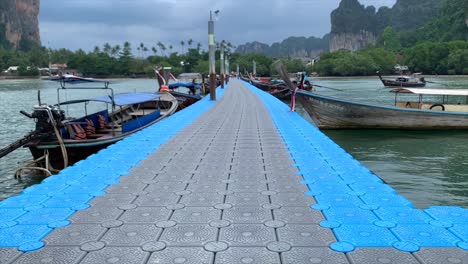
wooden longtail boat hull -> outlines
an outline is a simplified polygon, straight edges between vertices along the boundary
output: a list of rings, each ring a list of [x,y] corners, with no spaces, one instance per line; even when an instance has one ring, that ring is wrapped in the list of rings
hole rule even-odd
[[[419,87],[425,87],[426,83],[424,82],[417,82],[419,83],[411,82],[402,82],[389,80],[383,79],[381,80],[384,86],[389,87],[414,87],[412,88]]]
[[[168,92],[172,95],[177,99],[178,103],[178,110],[180,110],[184,108],[193,104],[201,99],[201,96],[197,96],[191,95],[184,93],[173,91]]]
[[[359,129],[363,128],[376,129],[399,129],[422,130],[437,129],[441,130],[456,129],[468,129],[468,113],[410,109],[376,105],[354,102],[336,98],[328,97],[304,91],[298,91],[296,95],[297,100],[306,110],[313,120],[317,127],[324,129]]]

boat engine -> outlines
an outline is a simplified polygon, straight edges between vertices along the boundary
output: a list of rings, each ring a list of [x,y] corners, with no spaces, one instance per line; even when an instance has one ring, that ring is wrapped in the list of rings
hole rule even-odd
[[[55,123],[57,127],[62,127],[62,121],[65,120],[65,112],[56,106],[39,105],[34,107],[34,111],[30,114],[23,111],[19,111],[24,115],[28,117],[35,119],[36,125],[35,132],[40,133],[48,133],[53,132],[53,124]],[[54,122],[51,122],[51,118],[52,118]]]

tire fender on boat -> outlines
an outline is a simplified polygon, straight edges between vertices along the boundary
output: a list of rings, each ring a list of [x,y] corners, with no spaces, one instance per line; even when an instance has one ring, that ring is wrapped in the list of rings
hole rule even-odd
[[[434,104],[432,105],[431,105],[429,109],[431,110],[435,107],[441,107],[442,110],[440,111],[445,111],[445,106],[442,104]]]

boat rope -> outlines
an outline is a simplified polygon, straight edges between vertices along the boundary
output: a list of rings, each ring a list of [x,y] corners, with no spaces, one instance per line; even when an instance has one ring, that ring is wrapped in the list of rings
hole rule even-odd
[[[47,112],[53,128],[57,139],[60,146],[63,158],[64,165],[63,168],[69,167],[68,166],[68,156],[67,152],[63,139],[58,130],[56,124],[55,120],[49,108],[47,108]]]
[[[46,176],[51,176],[52,174],[51,170],[49,168],[49,155],[47,151],[46,150],[46,154],[38,159],[30,161],[23,166],[17,169],[16,170],[14,174],[14,178],[17,179],[21,178],[22,172],[24,170],[36,170],[40,171],[45,172]],[[38,166],[39,162],[43,160],[44,158],[45,160],[45,168],[41,167]]]

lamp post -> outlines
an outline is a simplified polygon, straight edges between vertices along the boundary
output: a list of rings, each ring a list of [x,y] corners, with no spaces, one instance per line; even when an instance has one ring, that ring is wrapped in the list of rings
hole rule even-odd
[[[253,77],[256,77],[257,72],[256,71],[256,61],[255,60],[251,61],[253,62]]]
[[[224,40],[223,40],[220,45],[220,72],[221,88],[225,89],[224,88],[224,81],[225,67],[224,69],[225,64],[224,57]]]
[[[225,64],[226,80],[226,85],[229,82],[230,74],[229,56],[229,52],[227,55],[226,53]]]
[[[208,33],[209,55],[209,65],[210,93],[210,100],[214,101],[215,99],[216,101],[216,89],[215,91],[216,85],[216,79],[215,58],[215,52],[214,31],[214,24],[212,11],[210,11],[210,19],[208,23]],[[219,10],[215,10],[217,11],[214,11],[215,15],[219,13]]]

